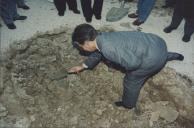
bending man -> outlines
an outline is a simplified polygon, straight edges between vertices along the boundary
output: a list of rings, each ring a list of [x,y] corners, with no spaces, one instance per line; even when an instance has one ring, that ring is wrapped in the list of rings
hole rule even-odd
[[[164,40],[157,36],[153,34],[133,31],[131,32],[125,31],[127,32],[107,32],[99,33],[90,25],[86,24],[82,24],[77,26],[74,31],[72,37],[73,45],[77,46],[85,51],[92,52],[92,54],[86,59],[82,65],[71,68],[68,72],[79,72],[85,69],[91,69],[95,67],[103,58],[111,62],[120,66],[126,70],[126,73],[123,84],[124,85],[122,101],[115,102],[116,106],[120,106],[131,109],[136,106],[136,104],[141,89],[147,79],[161,70],[165,65],[167,61],[176,60],[182,60],[184,59],[183,55],[177,53],[169,52],[168,51]]]

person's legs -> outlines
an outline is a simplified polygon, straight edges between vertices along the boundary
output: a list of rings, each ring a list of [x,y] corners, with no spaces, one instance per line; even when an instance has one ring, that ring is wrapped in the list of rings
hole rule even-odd
[[[13,19],[12,14],[10,11],[10,7],[12,4],[11,5],[11,0],[6,0],[8,1],[1,1],[1,12],[0,10],[1,16],[5,24],[9,24],[13,23]]]
[[[7,0],[5,1],[1,1],[1,16],[4,22],[7,26],[9,29],[15,29],[16,27],[14,24],[14,16],[17,16],[16,3],[15,1],[11,0]]]
[[[67,0],[67,3],[69,7],[69,10],[72,10],[74,13],[79,14],[80,14],[80,12],[77,8],[77,1],[75,0]]]
[[[164,29],[165,34],[166,33],[170,33],[172,30],[177,29],[183,19],[183,16],[180,14],[178,9],[176,8],[175,7],[174,12],[172,18],[171,24],[169,26]]]
[[[128,17],[131,18],[137,18],[138,16],[138,14],[140,10],[144,0],[138,0],[137,7],[137,9],[135,13],[132,13],[128,14]]]
[[[138,15],[141,11],[143,4],[143,2],[146,0],[138,0],[137,6],[137,10],[136,12]]]
[[[92,20],[93,11],[91,5],[91,0],[81,0],[81,3],[83,14],[87,22],[91,22]]]
[[[103,0],[94,0],[93,11],[94,16],[95,14],[96,19],[101,19],[101,16],[103,4]]]
[[[141,75],[143,76],[134,75],[130,73],[127,73],[124,79],[123,84],[124,87],[123,92],[122,102],[124,107],[128,108],[132,108],[137,106],[136,105],[140,91],[143,85],[146,80],[147,76]]]
[[[189,42],[191,37],[194,32],[194,20],[193,22],[190,20],[189,19],[185,19],[184,33],[184,35],[182,39],[184,42]]]
[[[59,17],[60,16],[64,16],[64,15],[66,8],[66,0],[54,0],[54,3],[58,12]]]
[[[176,1],[177,0],[165,0],[165,5],[161,7],[165,8],[172,7],[175,5]]]
[[[181,54],[173,52],[168,52],[167,61],[177,60],[182,61],[184,60],[184,56]]]
[[[150,14],[152,9],[153,9],[154,4],[155,6],[155,1],[157,0],[144,0],[141,6],[139,7],[138,16],[139,21],[145,22]]]
[[[15,0],[17,1],[17,5],[20,7],[25,6],[25,4],[24,0]]]
[[[11,14],[14,20],[14,21],[20,17],[18,13],[17,12],[16,3],[12,3],[14,4],[10,7]],[[15,0],[13,0],[13,1],[14,1]]]
[[[16,2],[13,7],[12,5],[11,11],[12,9],[12,16],[14,21],[19,20],[23,20],[27,19],[27,16],[21,16],[17,13]]]
[[[25,4],[24,0],[16,0],[17,2],[18,9],[19,8],[21,8],[26,10],[31,9]]]

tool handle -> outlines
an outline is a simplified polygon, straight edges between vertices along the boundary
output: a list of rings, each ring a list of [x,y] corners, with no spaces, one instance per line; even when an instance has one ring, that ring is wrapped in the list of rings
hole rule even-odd
[[[124,8],[126,1],[127,0],[119,0],[120,4],[121,2],[120,8]]]

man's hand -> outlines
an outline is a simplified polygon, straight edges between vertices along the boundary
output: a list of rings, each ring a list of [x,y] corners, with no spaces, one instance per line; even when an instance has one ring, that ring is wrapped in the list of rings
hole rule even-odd
[[[71,73],[78,73],[82,71],[83,69],[84,71],[84,66],[82,65],[80,66],[76,66],[71,68],[68,72]]]

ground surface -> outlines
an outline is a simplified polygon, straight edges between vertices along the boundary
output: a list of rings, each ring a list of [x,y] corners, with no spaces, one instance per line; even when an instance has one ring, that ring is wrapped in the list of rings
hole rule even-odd
[[[79,74],[65,75],[63,79],[55,79],[58,72],[62,72],[66,74],[66,70],[70,67],[79,64],[83,61],[84,57],[80,56],[77,50],[72,47],[70,38],[72,30],[70,29],[66,29],[68,30],[60,34],[47,34],[32,38],[29,40],[24,42],[11,45],[11,49],[6,53],[6,58],[1,66],[1,69],[3,77],[1,80],[2,83],[0,87],[0,127],[3,128],[143,128],[141,127],[148,128],[193,128],[194,112],[193,108],[194,104],[194,90],[192,90],[192,82],[188,77],[178,74],[174,69],[166,68],[153,78],[150,78],[144,87],[139,98],[138,104],[136,109],[128,110],[114,106],[114,101],[120,100],[122,95],[122,81],[124,74],[119,71],[113,69],[109,69],[105,64],[101,63],[92,71],[85,71]]]
[[[186,44],[180,41],[182,36],[181,27],[170,35],[164,34],[161,30],[170,22],[170,13],[166,11],[158,11],[158,9],[154,9],[152,15],[146,24],[142,26],[142,31],[155,33],[161,36],[165,39],[170,50],[180,52],[185,55],[185,62],[174,61],[167,65],[173,68],[167,67],[154,77],[149,79],[142,90],[139,99],[138,104],[136,109],[130,110],[114,107],[114,101],[120,100],[122,95],[122,81],[124,74],[116,70],[108,68],[105,64],[101,63],[92,71],[85,71],[80,74],[67,75],[66,70],[75,65],[81,64],[85,57],[79,55],[78,51],[71,46],[71,34],[76,24],[84,23],[84,18],[80,15],[76,15],[67,11],[65,16],[60,18],[56,15],[56,11],[53,5],[45,0],[40,1],[37,5],[38,0],[30,0],[26,3],[30,4],[31,10],[27,11],[19,10],[19,12],[28,15],[28,22],[15,22],[18,28],[13,31],[8,30],[4,25],[1,29],[1,50],[7,51],[3,55],[3,63],[1,63],[0,98],[0,128],[151,128],[193,128],[194,124],[194,93],[192,79],[194,72],[192,60],[193,54],[193,42]],[[92,24],[102,31],[119,30],[136,30],[127,17],[120,21],[115,23],[105,22],[105,19],[98,21],[94,20]],[[118,5],[107,0],[105,2],[103,16],[112,7]],[[65,78],[61,79],[54,79],[56,72],[63,72]],[[22,42],[12,43],[17,40],[27,40]],[[130,4],[130,7],[135,7],[135,4]],[[10,48],[7,47],[11,44]]]
[[[27,4],[32,8],[30,10],[26,11],[18,9],[19,14],[28,16],[28,19],[25,21],[18,21],[14,23],[18,26],[16,30],[8,30],[4,24],[1,28],[1,51],[7,49],[14,41],[25,40],[41,32],[52,31],[53,29],[57,29],[62,28],[66,26],[74,28],[77,25],[85,22],[85,21],[82,15],[76,15],[71,12],[67,9],[64,17],[59,17],[53,3],[49,2],[46,0],[27,0]],[[194,37],[189,43],[185,43],[181,41],[183,34],[183,29],[184,23],[182,23],[178,30],[173,32],[170,34],[166,34],[162,31],[164,27],[170,24],[172,12],[172,10],[166,9],[168,10],[161,9],[161,2],[159,1],[156,5],[150,16],[144,25],[141,26],[142,30],[143,31],[157,34],[165,39],[167,43],[169,51],[181,52],[180,53],[184,54],[185,58],[184,62],[172,62],[168,63],[169,66],[175,69],[179,72],[183,74],[187,75],[192,79],[194,79],[194,49],[193,51],[194,45]],[[134,20],[127,17],[123,18],[121,21],[117,22],[109,23],[111,22],[106,22],[105,18],[106,14],[110,8],[114,6],[117,7],[119,6],[117,0],[105,0],[103,8],[102,19],[103,20],[99,21],[94,18],[92,24],[97,28],[104,26],[111,26],[115,29],[119,31],[134,30],[139,29],[135,27],[130,23]],[[125,7],[130,7],[130,12],[134,12],[136,9],[136,3],[131,3]],[[78,7],[81,11],[80,3],[78,0]]]

